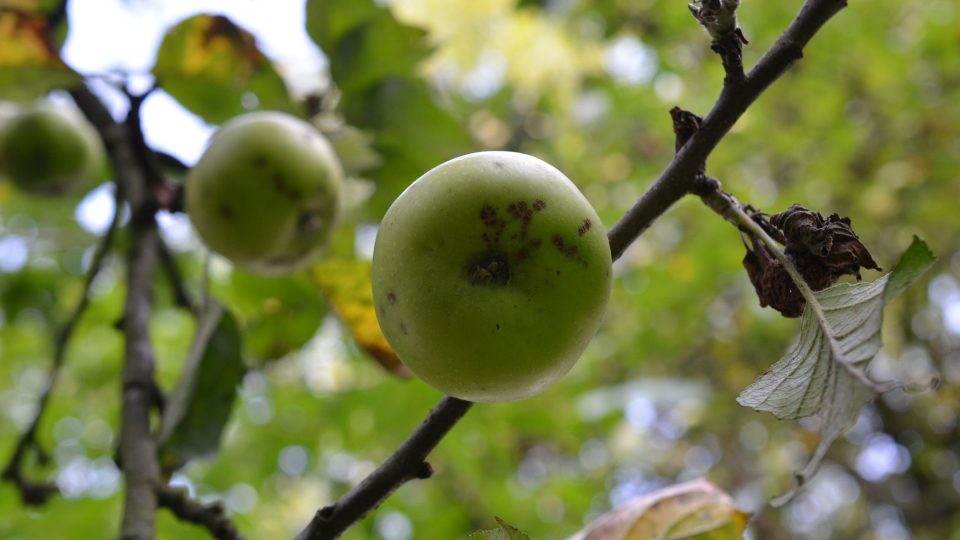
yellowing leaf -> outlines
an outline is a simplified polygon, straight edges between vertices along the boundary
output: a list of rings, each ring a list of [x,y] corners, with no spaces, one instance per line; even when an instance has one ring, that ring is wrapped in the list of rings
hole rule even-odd
[[[730,496],[708,481],[699,479],[659,490],[633,500],[619,508],[602,516],[568,540],[739,540],[743,535],[749,516],[735,507]]]
[[[23,101],[30,101],[39,97],[54,88],[71,86],[80,82],[79,76],[63,63],[54,47],[50,29],[44,16],[17,11],[0,10],[0,99]]]
[[[348,328],[357,344],[383,367],[392,374],[402,377],[409,377],[409,372],[396,355],[381,331],[374,309],[371,280],[371,266],[369,261],[349,260],[321,262],[310,269],[311,279],[323,290],[331,306]]]
[[[285,84],[268,59],[261,53],[252,35],[223,16],[198,15],[181,22],[168,31],[161,44],[153,71],[162,87],[188,109],[212,123],[221,123],[249,109],[251,104],[267,109],[296,112],[290,100]]]

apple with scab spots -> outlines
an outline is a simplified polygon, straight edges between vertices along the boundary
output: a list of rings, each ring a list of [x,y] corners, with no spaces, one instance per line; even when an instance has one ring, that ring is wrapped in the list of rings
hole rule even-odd
[[[340,210],[343,175],[341,165],[326,138],[309,123],[284,113],[262,111],[247,113],[230,120],[215,133],[200,160],[187,175],[185,193],[186,210],[195,229],[206,245],[238,266],[255,273],[273,275],[287,273],[301,268],[323,249],[336,223]]]
[[[385,336],[405,365],[421,379],[450,396],[477,402],[510,401],[534,396],[558,380],[574,365],[600,325],[610,295],[612,254],[602,225],[592,206],[566,176],[538,158],[514,152],[481,152],[455,158],[425,173],[399,196],[383,218],[375,244],[372,273],[374,301],[378,319]]]
[[[96,130],[83,118],[80,112],[67,106],[44,102],[24,109],[17,109],[6,104],[0,107],[0,176],[8,178],[22,191],[35,195],[53,197],[77,193],[95,181],[104,163],[104,149]]]

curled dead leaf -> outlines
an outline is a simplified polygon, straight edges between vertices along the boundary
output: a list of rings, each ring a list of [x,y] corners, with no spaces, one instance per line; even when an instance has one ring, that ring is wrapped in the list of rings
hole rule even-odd
[[[813,291],[824,290],[845,275],[854,275],[859,282],[861,268],[881,270],[853,229],[849,218],[833,214],[825,218],[818,212],[811,211],[799,205],[794,205],[785,211],[774,215],[767,219],[765,214],[754,211],[752,217],[776,240],[785,245],[784,252]],[[786,317],[800,317],[806,302],[782,265],[759,240],[754,238],[748,233],[744,233],[749,242],[745,241],[747,251],[743,264],[758,295],[761,306],[774,308]]]

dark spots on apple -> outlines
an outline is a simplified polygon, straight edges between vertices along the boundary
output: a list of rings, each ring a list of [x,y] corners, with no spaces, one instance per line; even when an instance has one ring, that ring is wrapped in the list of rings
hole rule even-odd
[[[556,248],[558,250],[568,258],[574,258],[578,256],[579,252],[579,247],[572,244],[567,244],[565,240],[559,235],[554,235],[552,238],[552,243]]]
[[[378,312],[379,312],[381,316],[386,316],[386,312],[385,308],[381,305],[379,308]]]
[[[483,254],[476,262],[470,265],[468,269],[468,277],[472,285],[477,286],[489,285],[494,286],[503,286],[510,282],[510,271],[506,256],[498,252]]]
[[[499,169],[501,169],[505,167],[505,166],[502,162],[498,161],[495,161],[494,164],[495,167]]]
[[[307,209],[300,213],[296,222],[296,229],[299,234],[304,235],[311,234],[321,229],[322,225],[320,216],[318,211],[313,209]]]
[[[407,327],[403,321],[400,321],[399,327],[402,334],[406,336],[406,335],[410,335]]]
[[[235,216],[232,209],[229,205],[225,204],[220,204],[218,207],[218,214],[224,219],[230,220]]]
[[[511,217],[525,222],[529,222],[533,215],[533,211],[525,201],[519,201],[508,205],[507,210]]]
[[[556,270],[556,272],[555,272],[557,276],[560,276],[561,275],[561,271],[560,270]]]
[[[524,245],[515,252],[514,259],[516,262],[520,262],[526,259],[530,256],[532,251],[539,247],[542,243],[542,241],[538,239],[534,239]]]
[[[495,210],[491,205],[487,204],[481,208],[480,215],[480,219],[484,226],[491,227],[497,225],[498,221],[496,208]]]
[[[262,169],[266,166],[268,161],[266,157],[262,155],[257,155],[253,157],[253,163],[254,167]]]
[[[496,208],[489,204],[486,204],[481,208],[479,217],[484,228],[481,238],[486,245],[488,250],[495,250],[499,248],[500,242],[500,238],[506,225],[506,221],[501,218]]]
[[[501,329],[501,327],[500,323],[497,323],[496,325],[496,329],[499,330]]]
[[[387,295],[387,300],[390,305],[394,305],[396,303],[397,299],[396,295],[393,291],[389,291]]]
[[[587,232],[591,230],[592,226],[592,222],[590,220],[585,218],[579,228],[577,232],[579,236],[584,236]]]
[[[559,235],[554,235],[552,238],[552,243],[555,248],[568,259],[579,261],[584,267],[588,266],[587,260],[581,256],[579,248],[576,244],[568,243]]]
[[[533,201],[518,200],[507,205],[504,212],[490,204],[483,205],[480,210],[479,216],[483,229],[481,240],[485,243],[487,253],[501,253],[506,252],[512,254],[511,262],[517,264],[529,258],[543,243],[541,239],[528,237],[530,224],[538,212],[546,208],[546,203],[542,198],[538,198]],[[482,282],[486,278],[481,271],[479,275]],[[510,232],[505,238],[504,234],[508,227]],[[469,271],[474,276],[474,268]]]

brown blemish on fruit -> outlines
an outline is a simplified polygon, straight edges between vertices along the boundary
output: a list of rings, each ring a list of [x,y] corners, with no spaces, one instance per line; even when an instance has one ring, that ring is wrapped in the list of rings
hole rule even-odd
[[[500,330],[501,326],[498,322],[496,325],[496,329],[499,330]]]
[[[588,219],[584,219],[582,223],[578,229],[578,236],[582,236],[586,234],[592,227],[592,222]]]
[[[387,296],[387,300],[390,305],[394,305],[396,302],[397,298],[395,293],[391,291],[392,292],[388,292]]]
[[[400,321],[400,330],[403,335],[408,335],[408,330],[404,322],[402,321]]]
[[[530,241],[527,245],[523,246],[515,253],[514,258],[516,262],[520,262],[524,260],[530,256],[532,251],[539,247],[542,243],[539,239],[535,239]]]
[[[267,158],[262,155],[256,155],[253,159],[253,165],[257,168],[264,168],[267,164]]]
[[[310,234],[316,232],[323,226],[318,211],[312,209],[308,209],[300,213],[297,220],[296,229],[299,234]]]
[[[504,168],[504,164],[503,163],[499,161],[495,161],[494,163],[495,167],[500,168]]]
[[[509,271],[497,267],[493,273],[487,266],[494,255],[510,254],[510,258],[504,257],[502,262],[516,264],[528,259],[544,242],[538,238],[528,238],[529,227],[536,214],[546,208],[546,202],[538,197],[531,202],[520,200],[508,204],[504,213],[489,203],[481,207],[479,216],[483,229],[481,239],[486,247],[484,255],[480,257],[481,262],[474,264],[467,270],[472,283],[493,281],[505,283],[509,276]],[[508,245],[503,245],[503,234],[508,227],[512,230],[508,237]],[[494,278],[489,276],[501,271],[506,271],[508,275]]]
[[[519,201],[508,205],[507,210],[512,217],[527,222],[532,218],[533,211],[525,201]]]
[[[510,279],[510,270],[505,256],[499,253],[492,253],[484,256],[478,261],[470,266],[468,270],[469,278],[472,285],[506,285]]]
[[[555,247],[563,254],[568,257],[576,257],[579,252],[578,246],[566,243],[563,238],[558,235],[554,235],[552,238],[552,242]]]
[[[565,257],[579,261],[584,267],[588,266],[587,261],[580,255],[579,246],[573,244],[569,244],[559,235],[554,235],[552,238],[552,243],[556,249],[562,253]]]
[[[218,208],[218,212],[221,217],[228,220],[233,218],[233,212],[230,206],[226,204],[221,204]]]

